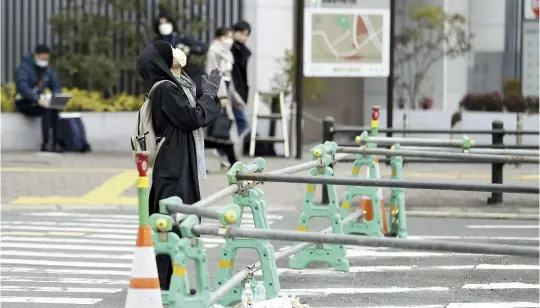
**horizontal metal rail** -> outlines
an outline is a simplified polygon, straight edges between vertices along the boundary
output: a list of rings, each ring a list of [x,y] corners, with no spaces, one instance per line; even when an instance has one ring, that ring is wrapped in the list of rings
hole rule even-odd
[[[211,293],[211,297],[210,304],[216,303],[219,298],[225,295],[250,275],[255,272],[262,268],[261,262],[259,261],[244,268],[235,274],[231,279],[226,282],[213,292]],[[313,245],[312,243],[305,242],[294,245],[285,250],[276,253],[274,257],[276,261],[296,253]],[[358,219],[363,216],[364,213],[360,211],[357,211],[344,218],[342,222],[345,224],[353,221]],[[319,233],[325,234],[333,231],[332,226],[323,230]]]
[[[452,252],[461,253],[483,254],[496,255],[506,255],[530,257],[539,257],[540,253],[540,248],[538,247],[498,244],[484,243],[475,243],[433,240],[418,240],[397,238],[371,237],[354,235],[336,234],[322,234],[318,232],[299,232],[288,230],[272,230],[268,229],[240,228],[233,226],[228,227],[224,232],[219,225],[195,225],[192,229],[195,234],[200,235],[222,236],[225,238],[251,238],[286,241],[298,241],[307,242],[315,244],[333,244],[363,246],[376,247],[387,247],[403,249]]]
[[[381,145],[391,145],[395,144],[417,146],[431,146],[454,147],[463,147],[463,140],[459,139],[446,139],[424,138],[412,138],[390,137],[368,137],[366,141],[361,143],[375,143]]]
[[[421,147],[409,146],[400,147],[400,150],[409,150],[432,151],[440,151],[454,153],[464,153],[479,154],[502,155],[529,156],[540,156],[540,150],[530,150],[508,149],[482,148],[477,148],[469,149],[465,151],[461,149],[452,148],[436,147]]]
[[[442,130],[432,129],[414,129],[382,128],[378,128],[378,133],[384,133],[388,132],[395,133],[418,134],[461,134],[470,135],[475,134],[482,135],[502,133],[504,134],[519,135],[539,135],[540,131],[536,130],[525,130],[521,131],[517,130],[453,130],[448,130],[440,129]],[[360,133],[364,131],[368,131],[372,128],[368,127],[342,126],[338,126],[333,128],[333,133]]]
[[[459,191],[496,192],[535,194],[539,194],[540,190],[538,186],[532,187],[502,184],[480,184],[458,183],[447,183],[395,180],[381,179],[370,179],[347,177],[317,176],[283,175],[255,174],[238,174],[237,178],[243,180],[249,180],[259,182],[273,182],[292,183],[315,184],[335,185],[356,186],[378,187],[401,188],[423,189],[436,190]]]
[[[479,154],[465,153],[444,153],[432,151],[417,151],[398,149],[400,150],[391,150],[378,148],[352,147],[339,147],[337,152],[347,153],[351,153],[369,155],[400,156],[406,157],[429,158],[451,159],[465,161],[476,161],[500,163],[529,163],[538,164],[540,160],[540,157],[539,157],[500,155]]]
[[[473,149],[513,149],[532,150],[536,150],[540,149],[540,145],[517,145],[513,144],[511,145],[506,144],[504,145],[498,146],[494,144],[475,144]],[[435,146],[436,147],[441,147],[445,148],[452,147],[457,147],[453,145],[437,144],[424,144],[426,143],[421,144],[415,143],[417,144],[413,144],[409,143],[402,143],[403,147],[413,146],[422,147],[426,146],[431,147]],[[354,142],[337,142],[341,146],[352,146],[350,147],[358,146],[358,144]],[[374,142],[380,145],[387,145],[389,146],[395,144],[390,142]],[[411,139],[410,137],[406,139]],[[395,142],[398,143],[400,142]]]

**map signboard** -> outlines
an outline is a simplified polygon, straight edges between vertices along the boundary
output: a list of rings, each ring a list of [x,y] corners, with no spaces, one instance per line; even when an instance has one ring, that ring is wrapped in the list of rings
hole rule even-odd
[[[305,8],[304,38],[304,75],[322,77],[388,77],[389,71],[390,11],[385,9],[320,8]]]
[[[538,68],[539,66],[539,56],[540,58],[539,49],[539,21],[524,21],[522,25],[522,35],[523,39],[522,46],[522,95],[527,96],[539,96],[540,87],[539,86],[540,81]]]

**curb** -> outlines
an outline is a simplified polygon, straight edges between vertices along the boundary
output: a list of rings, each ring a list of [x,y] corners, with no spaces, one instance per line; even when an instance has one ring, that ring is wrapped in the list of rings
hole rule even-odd
[[[512,220],[539,220],[539,214],[532,214],[510,213],[484,212],[461,212],[453,211],[455,212],[445,211],[413,211],[407,211],[407,217],[442,218],[457,218],[480,219],[489,219]]]

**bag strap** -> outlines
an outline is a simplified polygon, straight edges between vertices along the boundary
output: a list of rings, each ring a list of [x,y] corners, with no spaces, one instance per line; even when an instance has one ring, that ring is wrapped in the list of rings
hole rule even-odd
[[[168,80],[161,80],[157,82],[153,84],[153,85],[148,94],[148,98],[150,99],[151,94],[156,87],[160,84],[164,82],[170,82],[174,84],[172,81]]]

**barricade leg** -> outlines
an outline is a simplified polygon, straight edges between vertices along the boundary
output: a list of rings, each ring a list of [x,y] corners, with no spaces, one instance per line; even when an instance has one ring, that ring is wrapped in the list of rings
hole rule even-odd
[[[393,236],[400,237],[405,237],[408,235],[407,226],[407,221],[406,216],[404,188],[391,188],[390,207],[390,216],[391,228],[390,232]],[[403,158],[400,156],[392,156],[390,164],[392,169],[391,174],[391,178],[394,180],[403,180],[402,168],[403,170]],[[399,143],[391,147],[392,150],[399,149]]]
[[[161,255],[168,255],[174,263],[175,256],[180,252],[180,239],[179,235],[172,231],[172,229],[174,222],[172,218],[168,215],[160,214],[154,214],[150,216],[149,223],[153,232],[152,236],[154,248],[156,256]],[[162,300],[163,304],[170,304],[169,299],[169,290],[161,290]],[[184,277],[186,287],[188,284],[187,277]]]
[[[363,234],[373,236],[384,236],[384,219],[381,207],[380,188],[374,187],[365,187],[349,186],[345,195],[344,201],[342,203],[340,211],[341,217],[344,218],[350,214],[350,209],[353,199],[357,196],[362,196],[361,208],[366,213],[356,221],[351,222],[344,225],[343,230],[344,234]],[[355,160],[352,172],[352,177],[357,177],[361,166],[367,166],[369,178],[376,178],[377,174],[375,156],[371,155],[365,156],[359,153]]]
[[[325,217],[329,219],[332,225],[333,233],[338,234],[343,234],[343,226],[339,210],[337,191],[335,185],[327,185],[328,197],[329,202],[327,206],[316,206],[313,201],[316,185],[308,184],[304,199],[303,211],[299,219],[298,231],[304,232],[308,230],[309,221],[314,217]],[[344,245],[314,245],[304,250],[300,251],[290,258],[289,262],[289,266],[294,269],[302,269],[312,262],[325,262],[331,265],[334,269],[345,272],[349,271],[349,262],[346,258],[346,249]],[[333,142],[327,142],[324,144],[313,148],[312,152],[315,159],[320,159],[321,165],[311,170],[311,176],[333,176],[333,169],[329,166],[332,161],[332,157],[335,153],[337,148],[337,144]]]
[[[247,239],[227,238],[225,246],[220,251],[220,258],[216,275],[216,286],[217,288],[232,278],[234,262],[236,255],[238,249],[254,249],[258,253],[262,269],[262,276],[266,291],[267,299],[279,297],[280,286],[275,259],[275,252],[272,245],[266,240],[256,239]],[[266,212],[266,201],[262,199],[264,193],[260,188],[250,187],[246,189],[242,189],[237,193],[233,195],[233,200],[241,209],[241,214],[236,223],[237,228],[241,225],[241,218],[245,207],[249,207],[251,210],[255,227],[259,229],[268,229],[269,227]],[[224,306],[229,306],[241,300],[241,296],[244,286],[239,284],[223,297],[221,297],[219,303]]]

